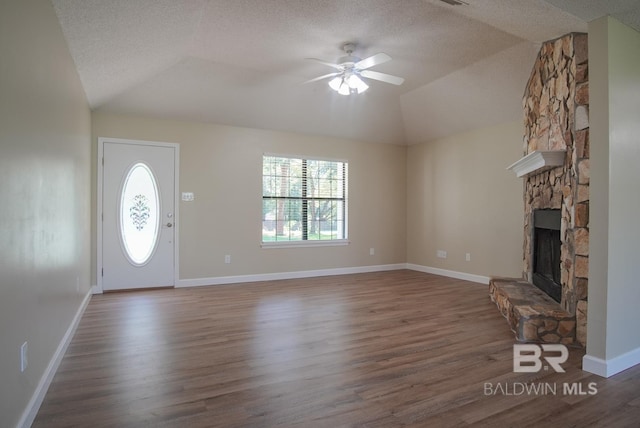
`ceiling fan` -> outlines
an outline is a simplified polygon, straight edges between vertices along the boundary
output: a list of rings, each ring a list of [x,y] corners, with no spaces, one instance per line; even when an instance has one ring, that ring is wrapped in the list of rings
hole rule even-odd
[[[334,78],[328,83],[331,88],[342,95],[359,94],[367,90],[369,87],[362,78],[372,79],[396,85],[400,85],[404,82],[403,78],[375,71],[368,69],[391,60],[390,56],[384,53],[379,53],[364,59],[360,59],[352,54],[355,49],[355,44],[351,43],[347,43],[342,47],[347,56],[340,57],[337,63],[333,63],[314,58],[308,58],[334,68],[338,71],[323,75],[307,81],[304,83],[309,83],[332,77]]]

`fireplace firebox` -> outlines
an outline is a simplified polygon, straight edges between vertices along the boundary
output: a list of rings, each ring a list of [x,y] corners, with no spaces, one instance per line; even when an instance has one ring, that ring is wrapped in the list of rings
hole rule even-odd
[[[561,238],[560,234],[561,216],[561,210],[557,209],[545,209],[543,210],[534,210],[533,217],[534,217],[533,242],[533,261],[532,282],[535,285],[560,304],[562,294],[561,279]]]

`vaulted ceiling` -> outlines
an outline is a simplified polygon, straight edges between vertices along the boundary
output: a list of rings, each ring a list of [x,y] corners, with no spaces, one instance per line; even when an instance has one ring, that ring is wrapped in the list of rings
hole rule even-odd
[[[597,1],[571,0],[465,0],[465,4],[454,6],[438,0],[52,0],[92,110],[281,130],[354,139],[377,143],[414,144],[455,133],[521,118],[521,97],[540,43],[573,31],[586,32],[588,21],[609,13],[640,31],[640,6],[636,0]],[[384,51],[394,59],[373,69],[406,78],[401,87],[369,80],[370,90],[360,95],[342,96],[332,91],[324,81],[302,84],[333,69],[305,58],[319,58],[332,62],[342,55],[341,47],[346,41],[358,44],[354,54],[362,58]]]

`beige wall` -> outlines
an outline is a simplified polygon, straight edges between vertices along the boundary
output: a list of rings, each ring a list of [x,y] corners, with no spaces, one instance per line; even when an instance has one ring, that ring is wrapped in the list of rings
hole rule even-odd
[[[50,1],[36,0],[5,0],[0,3],[0,173],[0,396],[0,427],[12,427],[18,422],[63,336],[89,290],[90,282],[89,270],[90,114],[81,85]],[[20,373],[20,345],[28,341],[28,369]]]
[[[638,362],[640,351],[640,312],[638,308],[640,301],[638,246],[640,241],[638,184],[640,179],[640,33],[606,16],[589,24],[591,124],[591,157],[590,256],[587,355],[607,361],[633,351],[634,357],[624,361]]]
[[[409,263],[425,266],[485,276],[509,276],[518,277],[522,276],[523,208],[523,181],[504,168],[523,156],[522,148],[523,128],[520,121],[464,133],[418,145],[408,146],[407,159],[407,258]],[[436,258],[436,250],[447,250],[447,259]],[[471,253],[471,261],[465,261],[465,253]]]
[[[95,113],[91,116],[94,148],[99,137],[121,138],[180,143],[180,192],[195,192],[195,201],[180,203],[180,279],[191,279],[258,274],[402,263],[406,260],[405,237],[405,147],[391,145],[365,143],[339,139],[210,124]],[[339,247],[272,249],[261,249],[261,225],[262,157],[264,153],[288,154],[346,159],[349,164],[349,245]],[[231,254],[232,264],[224,264],[224,254]],[[375,256],[368,255],[370,247],[375,247]]]

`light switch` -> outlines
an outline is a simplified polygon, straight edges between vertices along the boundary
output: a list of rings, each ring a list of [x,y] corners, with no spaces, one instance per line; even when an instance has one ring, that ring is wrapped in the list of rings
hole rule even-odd
[[[182,192],[182,201],[188,201],[186,202],[194,201],[195,197],[193,192]]]

